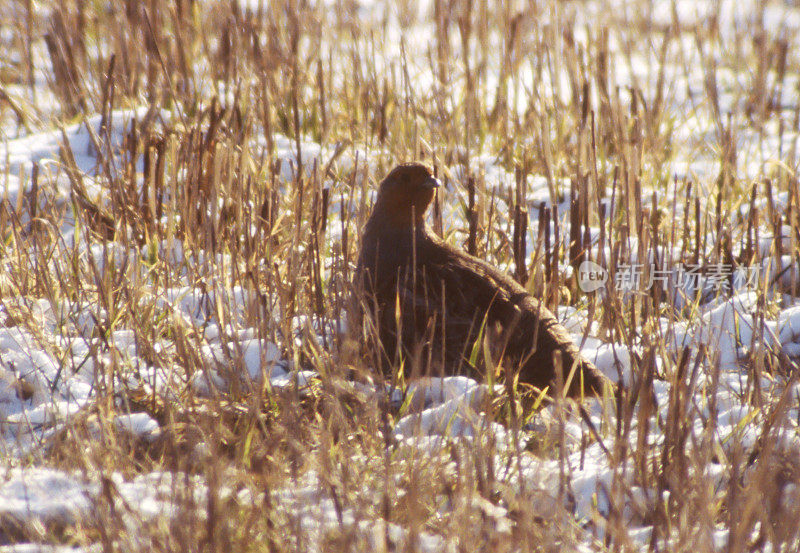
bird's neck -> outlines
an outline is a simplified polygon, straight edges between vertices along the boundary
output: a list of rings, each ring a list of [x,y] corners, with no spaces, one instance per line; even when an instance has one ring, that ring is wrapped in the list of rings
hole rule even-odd
[[[399,202],[395,199],[389,199],[379,196],[378,201],[374,209],[372,218],[380,218],[375,224],[380,224],[384,228],[391,228],[403,233],[413,233],[425,228],[425,216],[429,203],[419,198],[415,201],[411,200],[407,200]]]
[[[414,222],[404,221],[400,224],[395,220],[386,220],[386,217],[377,217],[373,216],[368,222],[367,227],[370,231],[369,234],[379,237],[384,244],[394,244],[399,247],[404,245],[408,246],[413,242],[418,242],[429,238],[429,232],[423,219]]]
[[[425,224],[424,220],[420,220],[418,224],[407,224],[401,225],[389,224],[384,217],[378,218],[374,216],[368,222],[365,235],[369,237],[364,245],[364,251],[368,257],[377,257],[379,251],[382,258],[390,265],[403,265],[409,263],[415,256],[420,254],[420,249],[425,249],[431,240],[431,236]]]

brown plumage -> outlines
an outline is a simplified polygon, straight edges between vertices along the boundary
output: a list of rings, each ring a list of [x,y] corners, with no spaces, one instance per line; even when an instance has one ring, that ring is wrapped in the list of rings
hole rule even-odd
[[[483,354],[474,357],[476,340],[479,348],[487,344],[494,363],[519,373],[519,381],[541,388],[554,385],[557,377],[554,359],[560,355],[562,382],[566,381],[571,370],[576,367],[567,394],[571,396],[600,393],[606,379],[579,351],[566,330],[544,306],[515,281],[492,266],[445,243],[426,229],[425,213],[439,184],[425,164],[409,163],[396,166],[381,183],[375,205],[363,233],[356,277],[362,307],[379,339],[380,365],[387,373],[401,358],[408,376],[467,373],[478,377],[483,369],[469,361],[483,361]]]

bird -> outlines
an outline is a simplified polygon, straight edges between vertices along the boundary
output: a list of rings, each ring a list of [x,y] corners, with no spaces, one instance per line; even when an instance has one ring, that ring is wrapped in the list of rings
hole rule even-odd
[[[416,161],[395,166],[380,183],[372,211],[363,229],[354,280],[362,326],[374,338],[377,362],[386,375],[399,366],[407,378],[464,374],[480,377],[496,376],[532,386],[551,395],[559,386],[565,396],[578,397],[602,394],[607,377],[583,356],[565,328],[543,304],[512,278],[490,264],[443,241],[426,226],[425,215],[441,183],[427,165]],[[486,375],[493,366],[497,374]]]

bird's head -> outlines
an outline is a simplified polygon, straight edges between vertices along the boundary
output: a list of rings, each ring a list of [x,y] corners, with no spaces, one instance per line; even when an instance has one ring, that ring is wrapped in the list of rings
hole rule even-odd
[[[414,162],[397,165],[383,180],[380,185],[374,213],[386,218],[389,222],[400,227],[409,226],[423,227],[425,213],[440,183],[438,179],[434,177],[429,167],[421,163]]]

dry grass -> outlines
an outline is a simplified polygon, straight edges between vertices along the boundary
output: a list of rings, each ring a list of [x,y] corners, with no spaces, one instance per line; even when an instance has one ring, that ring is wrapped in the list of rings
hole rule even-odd
[[[791,369],[787,359],[762,345],[749,349],[741,401],[760,408],[747,424],[758,436],[753,445],[720,444],[713,404],[718,382],[698,388],[697,374],[714,372],[716,351],[672,352],[660,321],[693,320],[700,297],[679,310],[663,292],[585,296],[565,269],[593,255],[607,267],[620,267],[673,248],[678,261],[751,265],[764,235],[776,236],[766,256],[800,256],[795,149],[753,181],[739,172],[736,135],[744,128],[796,132],[800,106],[781,110],[781,95],[790,96],[786,70],[797,63],[796,38],[721,32],[712,22],[691,28],[653,25],[647,1],[601,17],[589,29],[575,21],[583,3],[546,2],[524,9],[485,2],[438,1],[422,16],[411,1],[387,10],[403,24],[431,23],[430,49],[385,34],[392,26],[343,0],[332,10],[299,2],[265,2],[255,11],[232,2],[132,2],[103,5],[75,0],[40,14],[24,1],[2,8],[4,62],[0,69],[0,119],[6,140],[20,132],[49,130],[100,114],[104,123],[91,138],[97,172],[82,173],[67,139],[56,163],[37,173],[29,193],[0,203],[0,307],[70,371],[69,344],[45,332],[35,309],[43,304],[59,315],[64,334],[89,334],[97,400],[21,463],[43,464],[103,478],[97,511],[90,520],[62,528],[18,528],[0,531],[4,540],[102,545],[103,550],[306,550],[317,538],[326,551],[416,549],[420,534],[441,536],[458,551],[570,550],[594,532],[593,550],[639,550],[628,534],[631,517],[653,527],[652,550],[711,552],[713,530],[730,528],[727,551],[789,551],[796,545],[800,501],[787,501],[799,479],[789,414],[798,412],[790,384],[783,394],[761,388],[763,374],[780,382]],[[632,386],[582,433],[580,449],[602,437],[614,475],[604,493],[607,516],[581,521],[573,513],[563,425],[581,418],[569,404],[553,410],[550,432],[524,433],[515,453],[483,440],[449,445],[433,452],[394,444],[389,431],[396,409],[374,395],[353,391],[350,380],[370,378],[357,333],[319,335],[310,329],[336,325],[348,302],[350,276],[373,183],[398,160],[431,161],[450,183],[432,223],[446,238],[507,269],[553,306],[570,303],[585,311],[597,337],[635,349]],[[690,48],[701,52],[702,89],[692,91],[693,109],[709,115],[698,142],[712,148],[719,170],[717,177],[697,182],[671,175],[676,152],[685,152],[684,115],[673,110],[675,80],[666,69],[668,62],[696,71]],[[163,307],[168,290],[187,286],[204,291],[208,318],[232,338],[221,372],[231,385],[208,395],[199,395],[191,380],[213,378],[199,353],[207,343],[204,325],[190,324]],[[279,344],[282,359],[320,374],[310,389],[278,391],[244,378],[235,333],[249,327],[257,338]],[[129,478],[156,470],[178,474],[170,489],[177,511],[134,524],[135,512],[116,494],[112,472]],[[283,489],[301,488],[312,475],[321,500],[332,502],[338,521],[315,535]],[[533,459],[558,462],[564,482],[557,497],[529,482],[521,484],[514,468]],[[111,424],[115,415],[126,411],[151,413],[164,432],[152,441],[131,438]],[[528,175],[544,176],[553,202],[570,201],[566,217],[527,201]],[[112,141],[115,109],[139,106],[151,108],[117,145]],[[639,67],[643,56],[653,59],[649,78],[620,89],[614,75],[617,64]],[[472,156],[489,152],[514,179],[492,187]],[[756,317],[773,315],[783,298],[762,282]],[[746,84],[732,91],[719,89],[720,71],[741,72]],[[490,415],[520,433],[513,410],[499,402]],[[115,344],[119,331],[130,331],[136,363]],[[659,380],[670,386],[668,407],[653,403]],[[374,520],[396,523],[409,531],[404,541]],[[199,475],[207,486],[199,498],[186,475]],[[313,161],[305,140],[321,144],[324,154]],[[443,203],[464,217],[442,223]],[[57,231],[74,216],[74,240]],[[598,247],[591,251],[589,227],[601,228]],[[307,316],[304,330],[294,337],[297,316]],[[540,229],[536,243],[527,241],[529,225]],[[234,286],[244,291],[241,304],[231,297]],[[42,93],[57,99],[45,110]],[[798,295],[796,281],[781,291]],[[703,419],[700,431],[683,423]],[[169,384],[152,385],[156,372]],[[783,208],[772,200],[788,192]],[[708,466],[725,475],[713,481]],[[177,243],[185,256],[171,256]],[[723,105],[742,107],[730,115]]]

